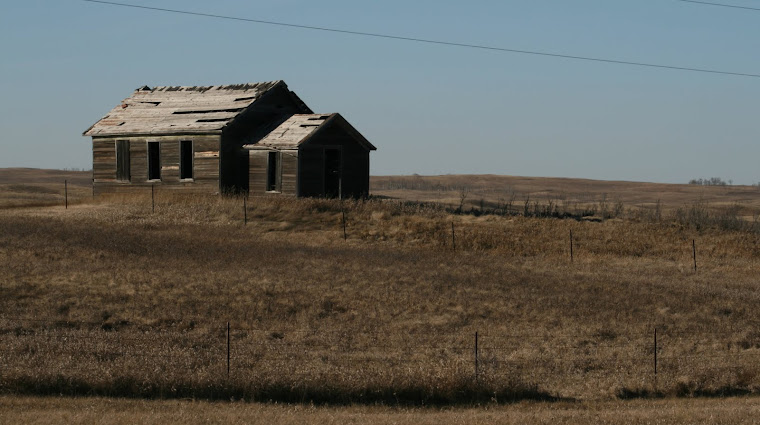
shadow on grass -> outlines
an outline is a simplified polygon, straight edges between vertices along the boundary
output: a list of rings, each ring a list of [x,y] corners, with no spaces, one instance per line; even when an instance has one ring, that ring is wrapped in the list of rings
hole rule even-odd
[[[505,404],[528,400],[553,402],[572,400],[555,396],[531,386],[496,387],[478,385],[474,383],[454,386],[443,389],[432,389],[426,386],[372,387],[345,387],[327,384],[319,385],[235,383],[226,384],[168,383],[157,384],[130,378],[116,378],[109,382],[94,384],[81,380],[59,376],[51,379],[19,378],[0,384],[0,392],[8,394],[43,396],[84,396],[122,398],[161,399],[196,399],[213,401],[224,400],[242,400],[254,402],[274,402],[298,404],[343,405],[436,406],[492,404]]]
[[[648,389],[639,389],[621,388],[616,394],[617,398],[622,400],[643,399],[653,399],[669,397],[685,397],[690,398],[694,397],[707,398],[719,398],[752,395],[757,395],[757,392],[744,388],[739,387],[725,386],[714,388],[689,388],[685,386],[680,386],[668,391],[655,391]]]

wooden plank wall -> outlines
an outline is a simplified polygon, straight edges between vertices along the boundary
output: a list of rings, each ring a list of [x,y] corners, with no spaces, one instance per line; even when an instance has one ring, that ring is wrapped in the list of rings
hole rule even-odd
[[[181,190],[190,192],[219,193],[219,155],[220,135],[177,135],[175,136],[135,137],[93,137],[93,167],[94,189],[96,194],[132,192],[151,185],[160,186],[164,189]],[[180,140],[192,140],[194,152],[194,179],[190,181],[179,181],[179,144]],[[116,181],[116,140],[130,140],[130,166],[131,180],[127,182]],[[160,141],[161,181],[147,181],[147,141]]]
[[[107,139],[93,138],[93,178],[95,182],[116,182],[116,146],[115,139]]]
[[[282,194],[297,195],[298,160],[298,150],[283,150],[281,156],[281,190]]]
[[[267,174],[267,166],[268,150],[249,150],[249,194],[262,194],[266,192]]]

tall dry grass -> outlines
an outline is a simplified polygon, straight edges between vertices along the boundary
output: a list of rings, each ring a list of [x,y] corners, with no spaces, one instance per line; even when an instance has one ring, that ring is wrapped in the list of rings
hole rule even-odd
[[[492,214],[455,214],[437,205],[379,200],[357,201],[275,198],[248,198],[248,226],[243,225],[243,199],[159,194],[152,214],[150,196],[107,197],[73,207],[0,210],[0,330],[2,337],[0,389],[11,392],[93,394],[152,397],[192,397],[325,402],[442,403],[563,397],[590,399],[653,395],[715,395],[757,392],[759,382],[756,361],[760,351],[756,289],[759,248],[755,231],[744,227],[729,229],[715,223],[697,227],[674,216],[646,218],[625,211],[617,218],[595,221]],[[656,327],[660,336],[658,378],[654,383],[652,334]],[[231,322],[231,374],[226,374],[226,323]],[[474,332],[479,334],[479,376],[474,378]],[[692,240],[697,240],[699,273],[692,270]],[[569,260],[569,230],[575,237],[575,262]],[[343,241],[342,220],[346,213],[348,241]],[[452,221],[457,250],[451,244]]]

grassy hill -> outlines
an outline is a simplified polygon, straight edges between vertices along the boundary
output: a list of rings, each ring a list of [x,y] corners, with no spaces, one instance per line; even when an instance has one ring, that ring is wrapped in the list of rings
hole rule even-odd
[[[739,205],[748,210],[760,210],[760,187],[750,186],[704,186],[689,184],[671,184],[619,181],[609,181],[569,178],[527,177],[491,175],[465,175],[415,176],[372,176],[371,181],[371,192],[376,195],[415,201],[438,202],[457,207],[465,196],[465,206],[479,208],[482,201],[486,206],[495,207],[511,200],[514,205],[522,205],[525,201],[545,204],[549,202],[570,206],[577,204],[589,205],[604,202],[611,204],[621,203],[628,208],[642,209],[653,208],[659,203],[663,209],[672,209],[699,202],[717,206]]]
[[[91,195],[92,172],[88,171],[71,171],[28,168],[0,168],[0,207],[39,206],[59,204],[64,202],[65,181],[68,186],[70,199],[81,199]]]

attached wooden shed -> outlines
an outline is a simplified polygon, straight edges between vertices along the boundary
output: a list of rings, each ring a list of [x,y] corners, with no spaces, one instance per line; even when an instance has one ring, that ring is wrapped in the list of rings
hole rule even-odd
[[[136,191],[154,185],[173,190],[212,193],[234,193],[279,194],[303,196],[367,196],[369,187],[369,151],[376,149],[339,114],[314,115],[307,105],[281,81],[219,86],[187,87],[141,87],[83,134],[93,138],[93,181],[95,194]]]

